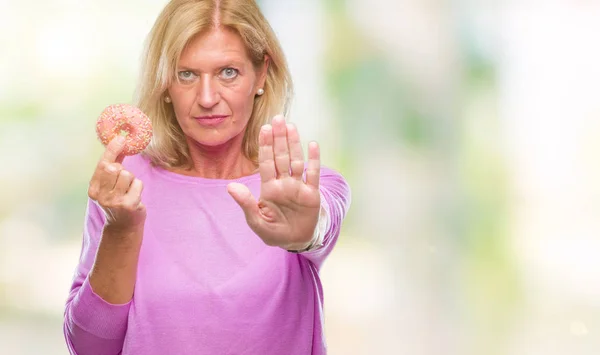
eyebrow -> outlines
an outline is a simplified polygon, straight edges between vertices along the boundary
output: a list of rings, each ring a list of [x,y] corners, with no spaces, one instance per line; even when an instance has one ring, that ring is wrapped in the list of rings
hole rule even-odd
[[[217,65],[217,68],[221,68],[219,69],[226,68],[232,66],[240,68],[243,68],[245,64],[243,60],[235,59],[227,59],[229,60],[224,60]],[[190,65],[186,65],[178,64],[177,66],[178,70],[200,71],[199,69],[195,67]]]

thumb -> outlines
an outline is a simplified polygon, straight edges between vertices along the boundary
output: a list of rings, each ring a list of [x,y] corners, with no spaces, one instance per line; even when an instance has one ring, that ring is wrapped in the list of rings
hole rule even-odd
[[[243,210],[248,224],[252,226],[257,224],[257,219],[259,215],[259,210],[257,201],[250,191],[247,186],[239,183],[230,183],[227,187],[227,191]]]

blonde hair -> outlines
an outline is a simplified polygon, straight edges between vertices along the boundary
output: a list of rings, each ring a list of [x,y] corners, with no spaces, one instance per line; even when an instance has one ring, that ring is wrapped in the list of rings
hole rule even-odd
[[[191,161],[185,136],[176,119],[172,106],[163,101],[163,95],[176,76],[177,65],[182,52],[193,38],[211,29],[221,27],[233,30],[240,36],[254,65],[258,70],[264,62],[265,55],[269,56],[269,62],[263,95],[255,98],[254,107],[244,135],[242,151],[245,156],[256,163],[258,158],[258,137],[261,126],[270,118],[279,113],[288,114],[293,91],[291,76],[282,49],[274,32],[261,12],[254,0],[171,0],[159,15],[147,39],[142,61],[141,75],[136,94],[135,104],[150,117],[153,125],[153,138],[144,153],[155,164],[164,168],[191,167]]]

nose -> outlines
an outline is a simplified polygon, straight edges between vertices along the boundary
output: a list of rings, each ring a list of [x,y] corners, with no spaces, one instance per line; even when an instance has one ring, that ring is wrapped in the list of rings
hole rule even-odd
[[[218,90],[218,84],[214,82],[213,78],[209,75],[203,75],[200,79],[197,85],[197,101],[199,105],[206,109],[209,109],[215,106],[220,100],[220,96]]]

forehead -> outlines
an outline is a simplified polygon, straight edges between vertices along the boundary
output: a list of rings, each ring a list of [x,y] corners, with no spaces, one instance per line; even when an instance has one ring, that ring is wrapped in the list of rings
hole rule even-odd
[[[179,64],[183,66],[196,67],[206,65],[213,63],[218,64],[224,62],[233,61],[247,63],[251,63],[245,46],[239,35],[233,31],[227,29],[217,28],[201,34],[193,38],[183,51],[180,59]]]

